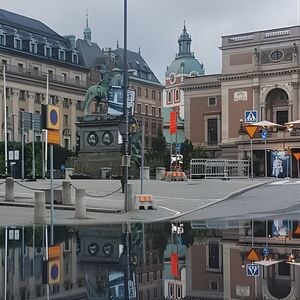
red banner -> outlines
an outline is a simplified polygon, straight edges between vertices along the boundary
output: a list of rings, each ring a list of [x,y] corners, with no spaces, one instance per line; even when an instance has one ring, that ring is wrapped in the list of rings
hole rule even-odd
[[[176,253],[171,253],[171,273],[172,275],[177,277],[178,275],[178,254]]]
[[[176,111],[171,111],[170,114],[169,131],[170,134],[173,135],[171,134],[176,134],[177,130],[177,115]]]

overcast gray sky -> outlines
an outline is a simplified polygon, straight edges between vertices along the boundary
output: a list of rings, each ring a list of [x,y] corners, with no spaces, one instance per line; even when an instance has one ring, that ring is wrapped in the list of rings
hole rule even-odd
[[[221,43],[221,36],[231,34],[288,26],[298,24],[298,0],[128,0],[128,49],[137,51],[140,45],[142,55],[159,79],[163,82],[166,66],[170,64],[178,50],[177,40],[182,30],[185,19],[188,32],[192,37],[192,50],[199,61],[204,63],[206,74],[220,73],[221,69],[221,54],[218,48]],[[85,26],[85,13],[88,8],[89,20],[89,26],[92,31],[92,40],[102,47],[116,47],[117,39],[123,48],[123,0],[19,0],[0,0],[0,7],[7,10],[40,20],[61,35],[75,34],[77,38],[82,38],[82,33]]]

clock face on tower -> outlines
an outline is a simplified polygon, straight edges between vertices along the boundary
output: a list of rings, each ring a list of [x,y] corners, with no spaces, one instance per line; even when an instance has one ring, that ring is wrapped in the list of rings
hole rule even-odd
[[[176,77],[175,73],[171,73],[169,77],[169,80],[170,84],[174,84],[176,81]]]

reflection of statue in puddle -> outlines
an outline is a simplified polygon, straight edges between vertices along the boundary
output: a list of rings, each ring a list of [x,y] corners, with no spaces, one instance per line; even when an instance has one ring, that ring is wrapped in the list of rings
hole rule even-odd
[[[272,175],[276,177],[274,178],[278,178],[279,174],[283,172],[282,161],[276,156],[274,161],[273,162],[273,166]]]

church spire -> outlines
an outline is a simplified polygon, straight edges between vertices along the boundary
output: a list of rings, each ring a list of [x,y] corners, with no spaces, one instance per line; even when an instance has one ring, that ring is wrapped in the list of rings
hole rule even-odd
[[[177,53],[178,58],[180,56],[193,56],[193,55],[191,51],[191,41],[192,41],[191,37],[187,32],[186,27],[186,23],[184,19],[184,22],[183,31],[178,40],[179,50],[178,55]]]
[[[84,41],[85,39],[90,46],[91,44],[91,30],[88,25],[88,10],[86,10],[86,28],[85,28],[83,33],[84,37]]]

